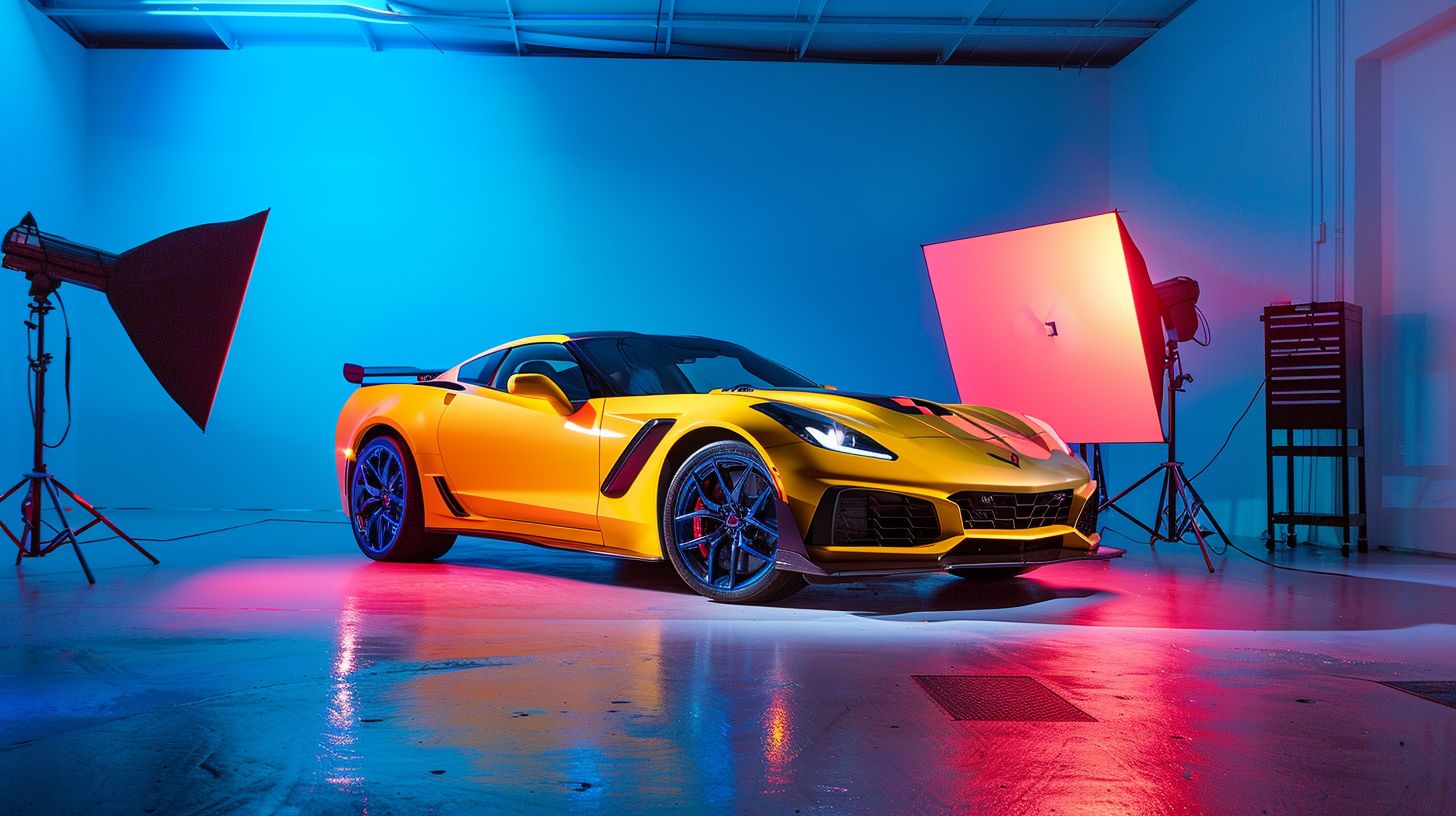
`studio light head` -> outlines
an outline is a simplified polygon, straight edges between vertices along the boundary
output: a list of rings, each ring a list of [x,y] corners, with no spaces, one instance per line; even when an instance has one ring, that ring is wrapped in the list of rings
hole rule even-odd
[[[1154,284],[1154,290],[1163,304],[1163,317],[1165,328],[1169,342],[1186,342],[1195,338],[1200,324],[1200,318],[1196,305],[1200,292],[1199,284],[1194,280],[1185,276],[1180,276]]]
[[[41,231],[30,213],[6,234],[3,244],[3,266],[26,274],[32,298],[46,298],[64,282],[104,292],[128,336],[163,388],[199,427],[205,430],[268,214],[267,210],[236,221],[201,225],[173,232],[118,255]]]
[[[79,536],[99,523],[154,563],[158,560],[91,504],[63,484],[47,467],[44,451],[57,445],[45,442],[46,380],[52,357],[46,350],[46,316],[54,308],[49,299],[64,282],[104,292],[123,327],[162,387],[201,429],[206,428],[267,217],[267,210],[237,221],[202,225],[174,232],[117,255],[41,231],[31,213],[4,235],[3,266],[23,273],[30,283],[30,319],[26,324],[33,336],[28,364],[33,451],[32,469],[0,497],[0,503],[20,492],[23,527],[17,536],[0,519],[0,532],[18,547],[20,559],[40,557],[70,543],[90,584],[96,581],[81,550]],[[90,519],[73,528],[61,496],[68,496]],[[66,332],[66,398],[70,405],[70,334]],[[45,518],[45,506],[52,508],[53,522]]]

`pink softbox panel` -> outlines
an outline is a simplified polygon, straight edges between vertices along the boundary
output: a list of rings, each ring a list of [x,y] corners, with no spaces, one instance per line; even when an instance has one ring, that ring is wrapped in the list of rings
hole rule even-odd
[[[1143,260],[1116,212],[923,247],[960,401],[1022,412],[1046,421],[1070,442],[1163,442],[1160,418],[1163,353],[1161,310]]]

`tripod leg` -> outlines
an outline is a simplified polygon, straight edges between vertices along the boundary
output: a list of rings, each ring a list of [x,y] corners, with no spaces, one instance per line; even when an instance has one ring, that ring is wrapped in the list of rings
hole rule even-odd
[[[1204,516],[1208,519],[1214,529],[1227,546],[1231,544],[1231,540],[1224,530],[1214,514],[1209,510],[1207,504],[1198,492],[1192,481],[1184,479],[1184,482],[1187,488],[1197,502],[1200,510]]]
[[[1167,520],[1170,514],[1165,513],[1166,502],[1170,502],[1172,498],[1170,485],[1171,469],[1166,465],[1160,466],[1163,471],[1163,478],[1158,502],[1156,506],[1155,515],[1156,520],[1152,531],[1153,539],[1148,543],[1154,547],[1157,541],[1176,541],[1171,521]],[[1165,536],[1161,531],[1166,520],[1169,526]]]
[[[1114,506],[1120,500],[1135,490],[1162,470],[1161,466],[1150,471],[1109,500],[1100,505],[1099,511],[1107,509]]]
[[[20,564],[25,552],[25,546],[24,542],[28,540],[28,524],[23,528],[21,536],[17,538],[13,532],[0,520],[0,529],[17,547],[19,551],[17,555],[16,566]],[[28,476],[22,478],[2,495],[0,495],[0,503],[2,503],[30,481]]]
[[[1159,534],[1150,527],[1143,521],[1133,516],[1122,508],[1115,505],[1108,505],[1108,508],[1118,513],[1133,523],[1152,536],[1156,536]]]
[[[30,480],[29,476],[23,477],[3,494],[0,494],[0,502],[3,502],[16,492],[22,487],[28,484]]]
[[[65,536],[69,541],[77,557],[81,567],[89,583],[95,585],[95,579],[85,558],[79,543],[67,519],[55,486],[50,479],[45,479],[45,486],[54,506],[62,528],[60,535]]]
[[[160,564],[159,560],[150,553],[105,516],[97,510],[88,502],[67,488],[55,478],[51,476],[51,482],[92,516],[148,559],[154,564]]]
[[[1182,474],[1181,467],[1174,465],[1170,470],[1170,477],[1177,492],[1182,498],[1188,513],[1184,520],[1183,525],[1192,529],[1209,573],[1213,573],[1215,570],[1208,552],[1205,539],[1196,521],[1196,515],[1199,509],[1189,498],[1186,489],[1191,487]]]
[[[1116,503],[1163,470],[1162,465],[1150,471],[1112,498],[1099,505],[1099,512],[1110,509],[1118,513],[1155,538],[1160,534],[1140,519],[1135,517]]]

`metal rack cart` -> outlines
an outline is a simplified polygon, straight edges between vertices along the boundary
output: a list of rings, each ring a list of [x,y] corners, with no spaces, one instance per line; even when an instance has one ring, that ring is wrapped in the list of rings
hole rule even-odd
[[[1358,530],[1356,545],[1361,553],[1368,550],[1365,479],[1365,440],[1363,407],[1362,316],[1360,307],[1343,301],[1268,306],[1263,311],[1266,384],[1266,464],[1269,550],[1277,546],[1276,527],[1284,525],[1286,546],[1296,546],[1295,527],[1300,525],[1343,528],[1342,555],[1350,553],[1352,529]],[[1298,504],[1299,488],[1296,465],[1299,458],[1336,462],[1334,510],[1316,510],[1312,503]],[[1283,504],[1276,505],[1276,472],[1282,462]]]

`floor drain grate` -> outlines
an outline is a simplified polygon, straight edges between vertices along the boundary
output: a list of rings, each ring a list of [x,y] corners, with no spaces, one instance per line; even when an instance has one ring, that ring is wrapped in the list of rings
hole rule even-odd
[[[1456,681],[1379,681],[1384,685],[1450,707],[1456,708]]]
[[[912,675],[914,679],[934,702],[943,708],[953,719],[964,721],[1096,722],[1094,718],[1032,677],[1018,676]]]

